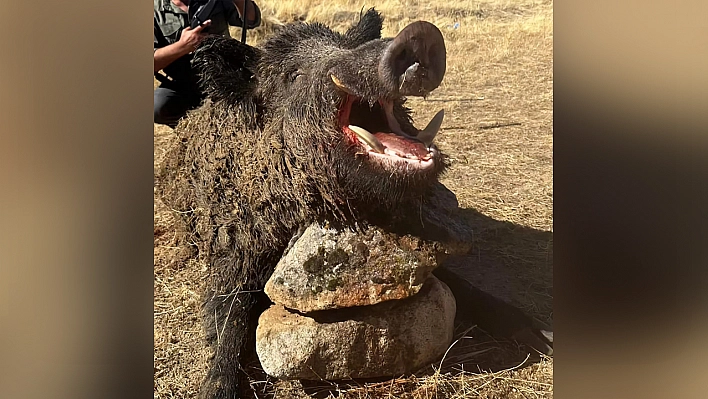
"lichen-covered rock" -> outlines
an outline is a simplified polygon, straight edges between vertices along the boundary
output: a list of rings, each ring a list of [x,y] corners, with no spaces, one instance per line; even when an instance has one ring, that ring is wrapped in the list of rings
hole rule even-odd
[[[389,300],[406,298],[416,294],[437,264],[436,255],[439,251],[439,244],[423,241],[417,238],[386,233],[375,227],[369,227],[357,232],[312,224],[304,232],[278,264],[264,289],[271,300],[288,308],[307,313],[312,311],[370,305]]]
[[[391,301],[361,308],[331,310],[316,312],[307,315],[291,312],[279,305],[274,305],[261,315],[256,333],[256,350],[264,371],[272,376],[283,379],[322,379],[365,378],[401,375],[413,372],[440,358],[450,345],[453,335],[456,306],[454,297],[447,286],[432,275],[418,294],[403,300]]]

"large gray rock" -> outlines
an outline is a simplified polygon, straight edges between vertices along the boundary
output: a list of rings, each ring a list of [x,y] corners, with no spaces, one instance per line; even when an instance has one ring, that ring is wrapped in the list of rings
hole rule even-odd
[[[425,241],[409,236],[403,236],[387,233],[375,227],[370,227],[357,232],[346,229],[341,230],[312,223],[280,261],[265,287],[265,292],[273,302],[305,313],[320,310],[345,308],[370,305],[390,300],[406,298],[416,294],[437,264],[436,254],[442,251],[439,244]]]
[[[390,301],[367,307],[316,312],[307,315],[291,312],[279,305],[274,305],[260,316],[256,334],[256,348],[263,370],[270,375],[282,379],[333,379],[393,376],[413,372],[438,359],[445,353],[452,340],[456,308],[455,299],[447,286],[432,275],[418,294],[404,300]]]

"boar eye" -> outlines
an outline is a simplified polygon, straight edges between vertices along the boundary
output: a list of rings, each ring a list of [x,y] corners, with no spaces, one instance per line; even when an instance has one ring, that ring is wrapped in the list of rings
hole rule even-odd
[[[289,79],[291,83],[295,82],[296,78],[302,75],[302,72],[299,70],[297,70],[290,73]]]

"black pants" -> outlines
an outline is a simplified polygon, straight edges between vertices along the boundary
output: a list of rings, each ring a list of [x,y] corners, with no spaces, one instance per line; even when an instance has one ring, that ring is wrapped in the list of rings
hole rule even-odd
[[[154,123],[167,125],[173,128],[177,125],[178,121],[191,109],[196,108],[202,102],[202,94],[192,85],[169,81],[162,83],[159,87],[154,90]]]

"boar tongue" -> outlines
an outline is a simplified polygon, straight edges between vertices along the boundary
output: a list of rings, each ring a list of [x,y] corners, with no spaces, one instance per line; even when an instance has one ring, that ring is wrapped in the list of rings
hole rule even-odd
[[[428,156],[428,150],[425,145],[419,142],[414,142],[392,133],[386,133],[378,132],[373,135],[389,150],[397,153],[404,157],[407,155],[412,155],[418,158],[422,159]]]

